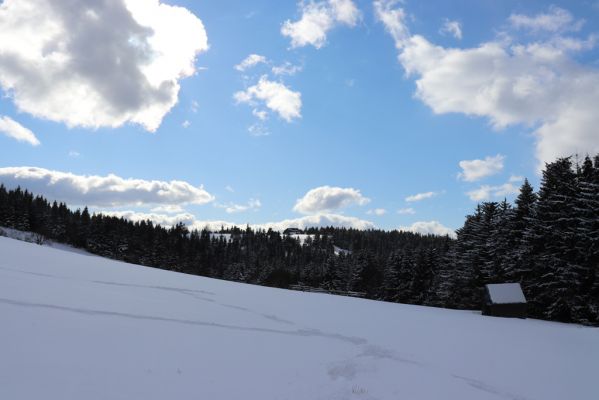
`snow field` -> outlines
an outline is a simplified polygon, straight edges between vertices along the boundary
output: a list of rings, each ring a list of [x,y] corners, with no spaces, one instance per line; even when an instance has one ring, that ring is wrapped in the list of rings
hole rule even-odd
[[[268,288],[197,277],[122,263],[97,257],[0,237],[0,399],[293,399],[477,399],[559,400],[568,399],[596,399],[599,364],[599,329],[541,321],[483,317],[478,312],[446,310]]]

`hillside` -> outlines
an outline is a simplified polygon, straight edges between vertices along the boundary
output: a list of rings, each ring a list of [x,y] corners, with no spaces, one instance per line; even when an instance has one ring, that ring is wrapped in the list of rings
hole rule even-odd
[[[483,317],[478,312],[447,310],[261,287],[180,274],[122,263],[97,257],[0,237],[0,395],[1,399],[218,399],[477,399],[560,400],[597,398],[596,374],[599,369],[599,329],[551,322]]]

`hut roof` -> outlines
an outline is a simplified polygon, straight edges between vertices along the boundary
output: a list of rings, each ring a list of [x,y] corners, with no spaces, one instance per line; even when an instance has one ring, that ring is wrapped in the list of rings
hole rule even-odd
[[[495,304],[505,304],[522,303],[526,303],[526,300],[520,285],[519,283],[505,283],[501,284],[490,284],[486,285],[489,295],[491,302]]]

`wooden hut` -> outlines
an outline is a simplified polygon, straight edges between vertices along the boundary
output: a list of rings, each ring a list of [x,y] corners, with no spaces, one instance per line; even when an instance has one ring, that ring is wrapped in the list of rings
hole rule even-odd
[[[482,311],[483,315],[518,318],[526,318],[527,312],[527,306],[526,299],[519,283],[504,283],[500,284],[489,284],[485,285],[485,290]]]

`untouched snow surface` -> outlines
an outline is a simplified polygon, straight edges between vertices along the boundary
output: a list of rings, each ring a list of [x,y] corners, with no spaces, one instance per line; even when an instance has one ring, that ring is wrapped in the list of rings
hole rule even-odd
[[[297,400],[326,399],[448,399],[577,400],[598,398],[599,330],[580,326],[529,320],[483,317],[478,313],[430,308],[260,287],[185,275],[142,267],[0,237],[0,399],[99,399],[224,399],[286,399]]]

